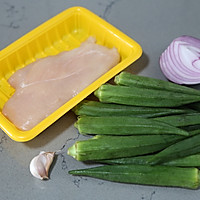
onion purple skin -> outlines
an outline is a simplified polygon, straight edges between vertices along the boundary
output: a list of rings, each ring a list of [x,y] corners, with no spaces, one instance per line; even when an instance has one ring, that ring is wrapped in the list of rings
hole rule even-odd
[[[179,84],[190,85],[199,84],[200,82],[200,39],[190,36],[186,36],[184,35],[174,39],[164,52],[161,54],[160,59],[160,66],[161,70],[167,79],[175,83]]]

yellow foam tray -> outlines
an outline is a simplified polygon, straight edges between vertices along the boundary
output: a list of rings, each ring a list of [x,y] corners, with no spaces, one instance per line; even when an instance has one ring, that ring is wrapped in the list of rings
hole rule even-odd
[[[85,8],[81,7],[72,7],[62,12],[36,28],[19,39],[1,51],[0,52],[0,128],[11,138],[16,141],[21,142],[29,141],[35,137],[76,105],[99,87],[117,74],[139,58],[142,53],[142,49],[139,44],[116,28]],[[70,50],[79,46],[81,42],[87,39],[90,36],[94,36],[99,44],[109,47],[117,47],[121,57],[121,62],[105,74],[99,78],[85,89],[58,109],[32,129],[28,131],[22,131],[18,129],[6,118],[4,116],[1,111],[6,101],[11,97],[15,90],[7,82],[8,78],[17,70],[33,62],[37,59],[51,55],[54,55],[65,50]]]

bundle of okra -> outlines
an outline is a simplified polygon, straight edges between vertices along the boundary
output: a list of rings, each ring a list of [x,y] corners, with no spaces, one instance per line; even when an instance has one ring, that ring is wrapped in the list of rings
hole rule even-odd
[[[69,173],[75,175],[88,176],[111,181],[118,182],[139,184],[163,186],[170,186],[194,189],[198,188],[200,184],[199,170],[200,164],[200,91],[166,81],[134,75],[126,72],[122,72],[114,78],[115,85],[107,84],[102,85],[94,94],[100,101],[83,101],[73,109],[78,118],[75,126],[81,134],[94,136],[86,140],[78,141],[68,149],[68,154],[80,161],[93,161],[101,163],[102,166],[84,169],[71,170]]]

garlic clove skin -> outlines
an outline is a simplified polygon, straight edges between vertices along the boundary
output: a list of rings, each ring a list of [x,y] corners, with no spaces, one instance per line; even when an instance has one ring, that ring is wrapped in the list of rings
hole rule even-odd
[[[30,165],[30,171],[33,176],[37,178],[42,180],[47,179],[49,179],[48,175],[49,169],[53,161],[55,154],[55,152],[47,152],[42,151],[39,155],[36,156],[31,160]]]

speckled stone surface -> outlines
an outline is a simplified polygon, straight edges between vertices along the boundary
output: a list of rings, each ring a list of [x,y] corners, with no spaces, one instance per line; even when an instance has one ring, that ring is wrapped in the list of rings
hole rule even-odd
[[[0,200],[60,200],[64,199],[77,200],[119,200],[123,199],[140,200],[200,200],[200,190],[189,190],[185,189],[145,186],[115,183],[84,177],[74,177],[68,174],[68,170],[86,167],[86,165],[75,160],[66,154],[67,148],[73,144],[77,139],[81,139],[73,125],[76,119],[75,115],[71,112],[69,112],[33,140],[25,143],[18,143],[12,140],[4,133],[0,129]],[[200,38],[200,28],[199,24],[200,16],[200,0],[194,0],[190,1],[182,0],[89,0],[28,0],[0,0],[0,50],[4,48],[23,35],[57,14],[66,9],[73,6],[83,6],[100,16],[118,28],[141,44],[144,52],[142,56],[138,61],[127,68],[126,70],[142,75],[164,79],[164,77],[160,70],[158,61],[160,55],[163,51],[174,38],[183,35],[191,35]],[[31,175],[29,171],[29,166],[30,160],[42,150],[49,151],[62,150],[63,153],[56,158],[50,172],[50,180],[46,181],[42,181],[38,180]]]

